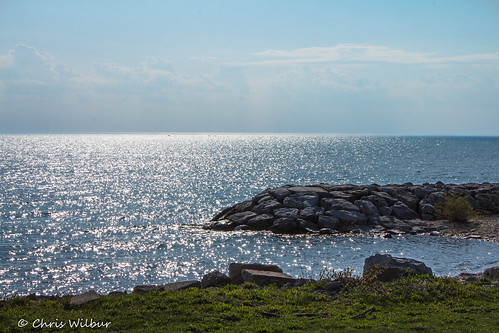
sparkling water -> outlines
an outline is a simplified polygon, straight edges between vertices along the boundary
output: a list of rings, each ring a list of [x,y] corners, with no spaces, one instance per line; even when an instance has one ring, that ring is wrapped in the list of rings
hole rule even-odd
[[[227,271],[230,262],[256,262],[277,264],[293,276],[316,277],[322,269],[353,269],[360,275],[365,258],[375,253],[385,253],[422,260],[438,275],[450,275],[465,271],[476,271],[498,264],[499,245],[484,241],[451,239],[444,237],[412,236],[390,239],[304,235],[292,236],[275,235],[264,232],[218,232],[202,230],[201,225],[225,207],[250,198],[266,188],[292,184],[304,185],[321,183],[342,184],[434,183],[499,182],[499,138],[344,136],[321,135],[147,134],[131,135],[0,135],[0,216],[1,220],[0,269],[0,296],[31,293],[48,294],[69,294],[93,289],[102,293],[118,290],[129,290],[138,284],[157,284],[198,278],[213,270]]]

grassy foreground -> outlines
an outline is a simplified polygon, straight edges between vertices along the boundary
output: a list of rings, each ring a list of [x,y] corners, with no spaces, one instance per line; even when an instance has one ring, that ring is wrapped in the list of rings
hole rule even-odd
[[[499,293],[497,281],[482,279],[474,283],[463,285],[453,279],[441,277],[416,276],[388,283],[373,282],[366,283],[354,278],[347,280],[341,292],[333,297],[317,293],[326,282],[322,281],[297,288],[279,289],[273,286],[261,288],[253,284],[231,285],[216,289],[190,289],[174,292],[154,292],[146,294],[130,294],[122,296],[104,296],[97,300],[80,306],[69,306],[69,298],[64,298],[60,301],[34,301],[21,297],[5,300],[0,305],[0,331],[12,332],[45,331],[59,332],[80,330],[85,331],[186,332],[301,332],[367,331],[390,332],[424,331],[429,332],[441,331],[456,332],[499,332]]]

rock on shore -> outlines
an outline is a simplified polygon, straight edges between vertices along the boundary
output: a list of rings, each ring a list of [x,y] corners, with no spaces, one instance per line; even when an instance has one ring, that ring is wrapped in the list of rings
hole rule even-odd
[[[412,234],[438,232],[435,228],[420,225],[421,220],[434,220],[435,205],[444,202],[446,195],[464,196],[474,209],[483,215],[499,214],[499,183],[491,183],[445,184],[438,182],[434,184],[415,185],[411,183],[399,185],[333,185],[323,184],[303,186],[288,185],[263,191],[251,199],[227,208],[215,216],[205,228],[215,230],[269,230],[275,233],[293,234],[300,233],[309,233],[332,234],[339,232],[367,232],[386,235],[410,233]]]

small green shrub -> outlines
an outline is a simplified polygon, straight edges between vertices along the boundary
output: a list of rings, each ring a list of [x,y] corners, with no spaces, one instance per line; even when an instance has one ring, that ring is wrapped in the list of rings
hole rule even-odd
[[[471,205],[464,197],[450,195],[446,197],[444,202],[435,206],[436,210],[435,215],[436,217],[456,222],[468,222],[470,218],[476,215],[476,214]]]

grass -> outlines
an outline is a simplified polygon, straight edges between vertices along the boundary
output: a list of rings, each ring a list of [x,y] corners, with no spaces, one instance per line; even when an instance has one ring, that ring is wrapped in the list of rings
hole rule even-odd
[[[134,332],[321,332],[347,331],[402,332],[412,331],[433,332],[437,331],[462,332],[499,332],[499,293],[497,282],[483,279],[471,284],[463,285],[455,280],[443,277],[413,276],[405,279],[389,283],[373,282],[367,283],[358,278],[353,278],[352,283],[346,284],[340,293],[332,297],[318,293],[326,280],[296,288],[280,289],[273,286],[260,288],[253,284],[231,285],[216,289],[190,289],[174,292],[154,292],[146,294],[130,294],[123,296],[104,296],[97,300],[80,306],[70,306],[68,297],[58,301],[34,301],[21,297],[4,300],[0,305],[0,331],[12,332],[41,331],[75,331],[69,327],[69,320],[75,321],[79,318],[101,322],[112,322],[106,331],[113,332],[129,331]],[[64,327],[59,328],[33,329],[32,325],[38,318],[37,325],[42,318],[45,322],[65,323]],[[27,326],[19,329],[18,324],[21,319],[27,320]],[[86,328],[81,331],[96,331],[103,330]]]

